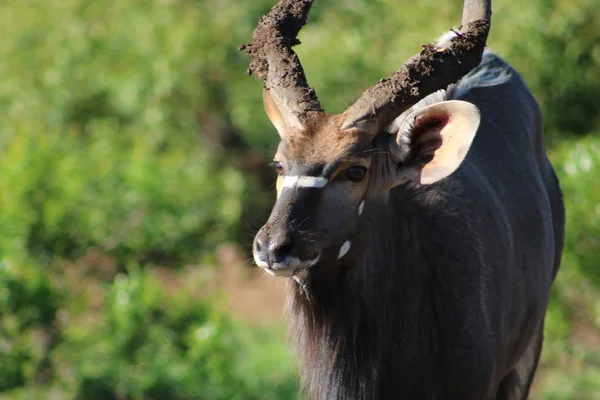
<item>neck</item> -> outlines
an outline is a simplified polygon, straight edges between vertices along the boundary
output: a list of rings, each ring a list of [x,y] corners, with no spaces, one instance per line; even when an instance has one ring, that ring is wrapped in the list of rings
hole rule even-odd
[[[429,237],[427,223],[413,215],[423,215],[423,211],[400,206],[395,198],[395,208],[388,207],[386,203],[378,204],[370,203],[370,209],[378,212],[366,215],[364,220],[369,222],[363,231],[362,247],[355,248],[337,265],[315,267],[306,280],[307,295],[296,283],[290,285],[291,334],[298,346],[304,364],[303,384],[314,399],[369,399],[378,398],[395,386],[399,378],[404,378],[403,390],[419,379],[418,367],[435,354],[431,320],[432,306],[429,288],[436,277],[426,254],[433,254],[436,244],[419,239]],[[401,216],[395,213],[394,209],[404,210]],[[386,376],[393,371],[393,378]]]

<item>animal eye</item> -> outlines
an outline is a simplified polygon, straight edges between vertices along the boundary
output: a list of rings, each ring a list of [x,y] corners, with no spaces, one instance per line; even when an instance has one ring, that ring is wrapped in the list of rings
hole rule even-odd
[[[367,169],[363,166],[351,166],[347,171],[347,177],[350,181],[355,182],[355,183],[360,181],[365,177]]]
[[[274,161],[272,164],[274,167],[278,175],[283,175],[284,171],[284,169],[282,163],[277,161]]]

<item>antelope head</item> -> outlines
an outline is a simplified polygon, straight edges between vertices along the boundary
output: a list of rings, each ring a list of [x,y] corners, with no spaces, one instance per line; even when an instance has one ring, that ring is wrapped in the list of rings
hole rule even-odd
[[[355,240],[372,204],[377,204],[395,187],[408,181],[421,185],[432,185],[453,173],[464,159],[479,125],[479,113],[475,105],[460,101],[443,101],[420,107],[412,107],[425,97],[457,81],[480,63],[490,26],[491,9],[490,0],[465,0],[461,30],[444,43],[424,45],[420,53],[397,71],[365,91],[355,103],[340,115],[329,115],[323,111],[313,89],[308,86],[301,64],[292,49],[300,28],[305,25],[312,0],[281,0],[258,24],[251,43],[244,47],[252,61],[248,72],[257,74],[264,83],[264,107],[281,138],[273,163],[277,174],[277,201],[268,220],[255,237],[253,251],[256,264],[272,275],[291,276],[316,265],[329,265],[353,252]]]

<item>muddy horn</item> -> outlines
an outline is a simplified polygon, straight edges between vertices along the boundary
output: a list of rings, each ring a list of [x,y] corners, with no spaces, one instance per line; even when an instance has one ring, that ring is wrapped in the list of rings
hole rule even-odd
[[[420,53],[412,58],[398,70],[392,73],[390,77],[381,80],[374,86],[366,90],[356,102],[344,112],[343,129],[360,129],[375,134],[384,128],[400,114],[426,96],[457,81],[480,63],[481,61],[491,23],[491,0],[465,0],[464,4],[461,29],[453,39],[442,47],[431,44],[424,45]]]
[[[303,124],[310,118],[311,114],[323,112],[315,92],[308,84],[302,67],[298,57],[291,47],[300,43],[297,36],[301,28],[306,24],[309,11],[314,0],[282,0],[266,15],[261,18],[253,34],[253,39],[247,46],[243,46],[251,60],[247,74],[255,74],[264,82],[265,88],[276,102]]]

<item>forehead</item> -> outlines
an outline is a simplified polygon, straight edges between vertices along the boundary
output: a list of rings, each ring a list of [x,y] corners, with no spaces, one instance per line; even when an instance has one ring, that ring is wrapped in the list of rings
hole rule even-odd
[[[303,132],[283,138],[278,148],[278,155],[284,157],[289,162],[307,165],[325,165],[330,163],[350,161],[367,158],[372,145],[366,134],[356,130],[341,131],[336,116],[332,116],[327,119],[307,127]]]

